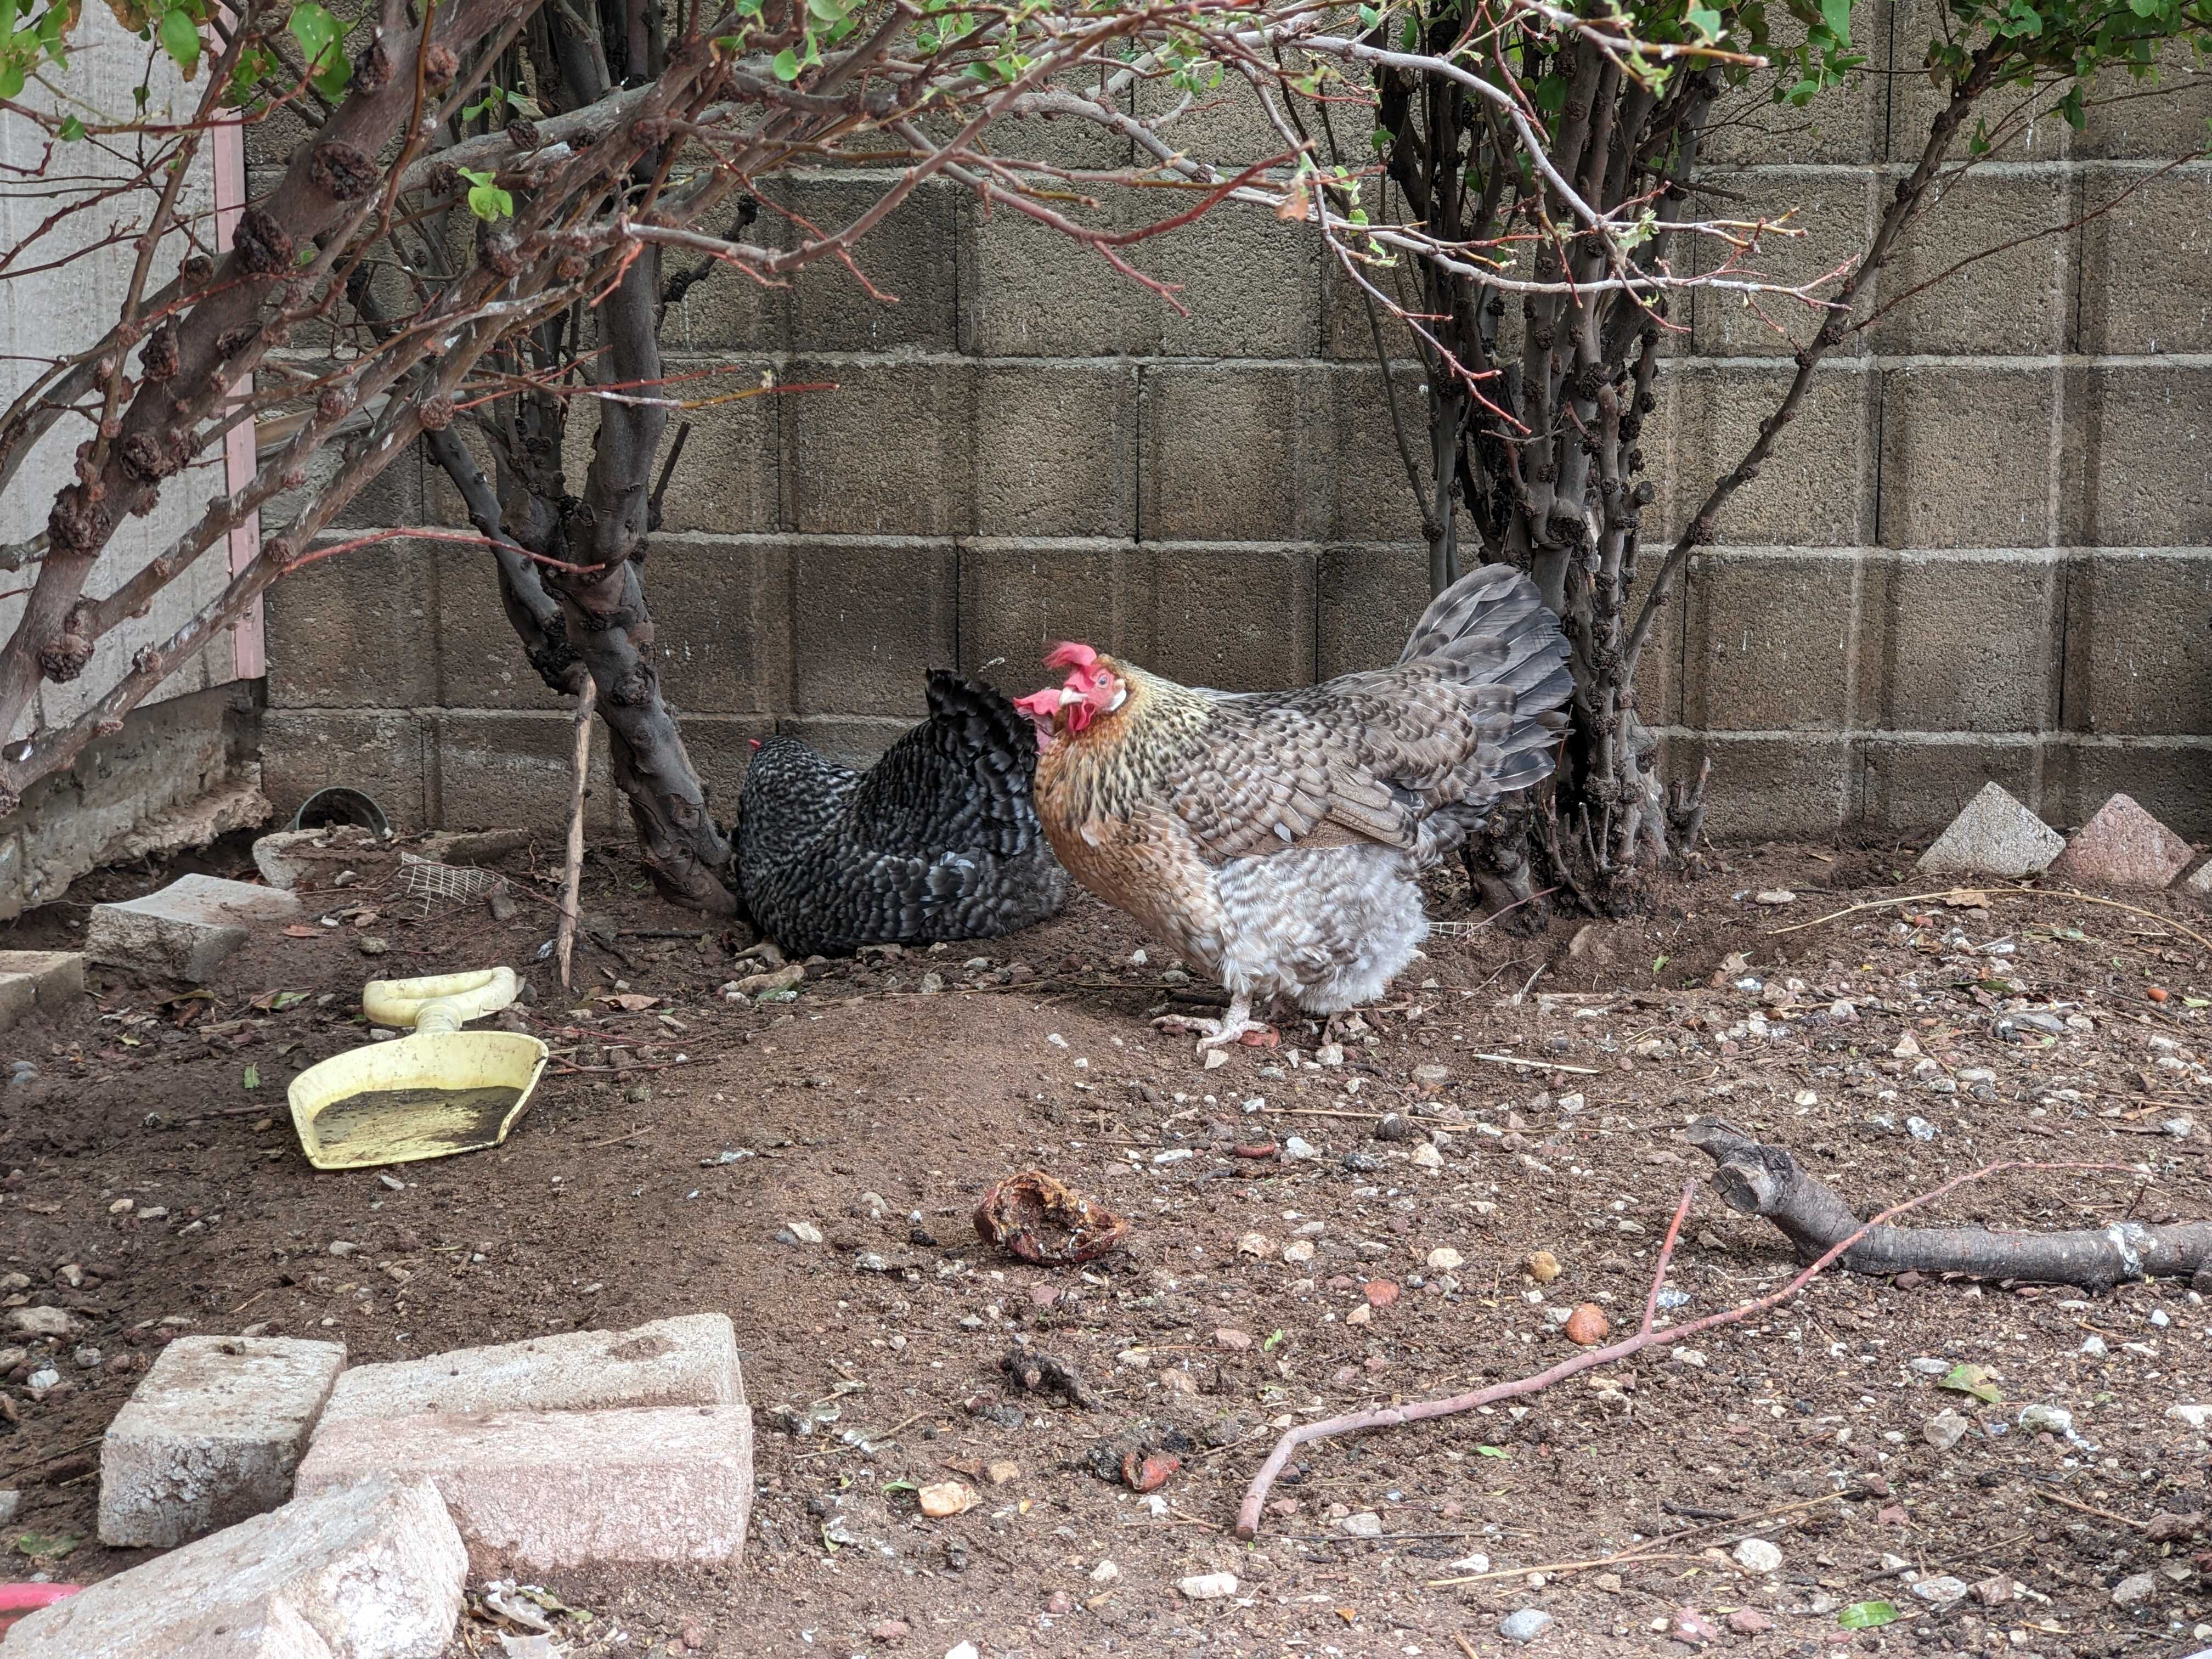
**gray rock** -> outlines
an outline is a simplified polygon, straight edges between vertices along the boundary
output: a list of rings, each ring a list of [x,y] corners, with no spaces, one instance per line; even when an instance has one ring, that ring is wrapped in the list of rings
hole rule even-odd
[[[1938,1376],[1947,1374],[1952,1368],[1952,1362],[1937,1358],[1923,1356],[1915,1358],[1909,1362],[1912,1370],[1925,1376]]]
[[[65,1310],[58,1308],[30,1306],[11,1310],[9,1316],[9,1327],[18,1334],[36,1338],[64,1339],[75,1332],[77,1322]]]
[[[37,951],[0,951],[0,1030],[12,1026],[35,1007],[43,1007],[50,1013],[83,994],[84,957],[80,953]],[[18,1076],[36,1075],[38,1067],[28,1060],[17,1060],[12,1068]]]
[[[2212,859],[2208,859],[2181,884],[2187,890],[2203,896],[2212,897]]]
[[[1958,1577],[1947,1575],[1919,1580],[1910,1588],[1913,1596],[1936,1607],[1946,1607],[1962,1600],[1971,1593],[1971,1586]]]
[[[1553,1615],[1540,1608],[1530,1607],[1518,1610],[1504,1619],[1498,1627],[1500,1635],[1509,1641],[1522,1644],[1533,1641],[1552,1627],[1555,1621]]]
[[[226,957],[246,943],[251,926],[287,921],[300,914],[300,900],[290,893],[200,874],[183,876],[159,891],[132,902],[95,905],[87,930],[85,954],[93,961],[152,975],[200,981],[209,977]]]
[[[2146,1572],[2127,1577],[2114,1587],[2111,1594],[2112,1602],[2117,1606],[2130,1606],[2148,1599],[2156,1591],[2157,1581],[2155,1574]]]
[[[1750,1537],[1741,1540],[1733,1553],[1735,1560],[1747,1571],[1761,1574],[1778,1572],[1784,1559],[1779,1547],[1766,1539]]]
[[[1948,1450],[1967,1433],[1972,1425],[1969,1420],[1957,1412],[1946,1409],[1929,1418],[1923,1425],[1923,1434],[1927,1443],[1939,1450]]]
[[[2024,1407],[2019,1414],[2018,1423],[2021,1431],[2028,1433],[2047,1431],[2063,1437],[2070,1437],[2074,1432],[2074,1422],[2070,1412],[2063,1407],[2038,1402]]]
[[[2066,842],[1998,784],[1990,782],[1967,805],[1917,861],[1918,869],[1931,873],[1978,874],[2020,878],[2039,872],[2065,849]]]

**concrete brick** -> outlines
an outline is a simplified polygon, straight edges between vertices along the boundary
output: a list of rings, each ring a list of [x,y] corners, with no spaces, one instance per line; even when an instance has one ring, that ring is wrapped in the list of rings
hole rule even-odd
[[[1427,547],[1424,544],[1362,544],[1325,546],[1318,556],[1316,577],[1319,595],[1316,679],[1394,664],[1413,626],[1430,600]]]
[[[656,535],[643,576],[655,623],[652,653],[665,698],[687,715],[697,712],[764,714],[789,705],[792,666],[789,633],[793,557],[781,538],[662,535]]]
[[[648,1407],[743,1406],[745,1398],[732,1322],[726,1314],[708,1313],[666,1318],[625,1332],[589,1331],[544,1336],[499,1346],[453,1351],[413,1360],[356,1365],[338,1376],[314,1433],[380,1419],[422,1415],[462,1415],[507,1410],[557,1412]]]
[[[439,714],[431,727],[438,774],[436,827],[447,829],[517,828],[548,831],[564,830],[569,816],[574,772],[572,717],[568,714],[456,710]],[[604,730],[594,732],[585,816],[587,835],[609,835],[623,815],[618,791],[612,785]]]
[[[1997,784],[2033,811],[2045,798],[2040,741],[2035,737],[1877,735],[1867,738],[1861,749],[1860,817],[1869,824],[1902,832],[1930,831],[1948,824],[1989,784]]]
[[[1124,257],[1146,273],[1174,286],[1184,313],[1148,295],[1139,318],[1150,325],[1145,348],[1163,356],[1220,357],[1306,357],[1319,351],[1322,251],[1317,233],[1306,224],[1280,222],[1261,210],[1225,204],[1202,219],[1124,250]],[[1156,217],[1182,210],[1185,202],[1171,198],[1150,206]]]
[[[1050,681],[1041,660],[1057,641],[1073,639],[1140,664],[1151,661],[1157,634],[1151,551],[1125,542],[1037,543],[979,540],[962,546],[958,631],[962,669],[1019,696]]]
[[[1812,282],[1848,261],[1870,239],[1876,217],[1876,175],[1869,172],[1781,167],[1723,172],[1709,169],[1699,175],[1733,192],[1735,198],[1711,207],[1733,220],[1787,220],[1784,228],[1804,233],[1797,237],[1771,231],[1755,252],[1734,256],[1732,276],[1796,285]],[[1826,313],[1781,295],[1747,295],[1719,289],[1697,289],[1687,297],[1692,318],[1691,342],[1698,352],[1718,356],[1788,356],[1817,331]],[[1700,275],[1717,270],[1733,250],[1717,243],[1689,243],[1680,250]],[[1854,335],[1837,349],[1839,355],[1856,355],[1866,349],[1863,336]]]
[[[2146,180],[2140,167],[2087,169],[2078,186],[2086,211],[2112,204],[2075,232],[2072,251],[2081,284],[2077,349],[2088,353],[2131,354],[2212,350],[2212,166],[2198,163]]]
[[[670,307],[660,339],[665,351],[761,354],[784,350],[788,347],[788,302],[785,290],[755,279],[727,264],[720,264],[706,276],[687,288],[683,299]],[[773,251],[788,246],[789,227],[773,215],[765,214],[736,234],[738,241]],[[693,269],[693,262],[672,252],[663,262],[667,273]],[[718,228],[726,233],[735,226],[735,211]]]
[[[343,1343],[236,1337],[188,1336],[168,1345],[109,1425],[102,1440],[98,1529],[102,1541],[113,1547],[169,1547],[279,1506],[291,1497],[293,1472],[346,1358]]]
[[[2124,793],[2113,794],[2069,840],[2064,849],[2048,868],[2051,875],[2092,888],[2159,890],[2169,885],[2194,860],[2195,853],[2189,844]]]
[[[2048,798],[2057,803],[2051,813],[2062,822],[2084,821],[2109,795],[2124,790],[2176,832],[2202,845],[2212,838],[2212,795],[2208,795],[2206,779],[2212,776],[2212,741],[2201,735],[2166,738],[2107,738],[2067,734],[2046,739],[2045,755]]]
[[[2039,548],[2052,545],[2057,538],[2052,450],[2060,404],[2060,370],[1977,365],[1891,368],[1882,377],[1881,544],[1887,547],[1924,549],[1958,547]]]
[[[1677,730],[1662,733],[1658,762],[1663,779],[1694,779],[1703,758],[1713,763],[1707,798],[1706,832],[1717,841],[1764,841],[1830,835],[1856,815],[1856,754],[1853,740],[1838,734],[1808,733],[1784,737],[1700,733]]]
[[[837,383],[835,392],[787,394],[781,410],[788,521],[798,531],[809,533],[941,535],[964,533],[973,527],[969,491],[975,389],[974,365],[962,360],[884,360],[794,361],[785,373],[786,384]]]
[[[915,714],[905,717],[842,715],[820,715],[779,718],[775,725],[777,734],[799,738],[828,758],[841,764],[863,769],[872,763],[916,722],[924,711],[918,685]]]
[[[1235,691],[1279,689],[1309,684],[1314,677],[1316,554],[1308,546],[1262,547],[1218,544],[1192,546],[1154,545],[1152,550],[1158,636],[1149,667],[1182,683]]]
[[[977,365],[972,521],[977,533],[988,536],[1127,537],[1137,528],[1138,370],[1122,362],[1079,363],[1062,361],[1048,363],[987,363]]]
[[[483,1415],[427,1415],[325,1425],[299,1468],[298,1488],[307,1498],[402,1470],[421,1472],[436,1486],[471,1552],[472,1562],[487,1571],[510,1565],[554,1570],[611,1563],[683,1562],[734,1565],[742,1554],[753,1490],[751,1415],[743,1405],[564,1412],[503,1411]]]
[[[1723,94],[1709,116],[1700,141],[1700,152],[1708,165],[1782,161],[1845,163],[1876,160],[1882,155],[1889,99],[1886,71],[1889,62],[1891,6],[1887,0],[1852,6],[1853,46],[1869,58],[1869,69],[1843,87],[1826,89],[1803,108],[1776,101],[1776,90],[1795,81],[1781,53],[1803,44],[1805,26],[1783,11],[1768,13],[1775,68],[1753,73],[1743,86]]]
[[[2072,139],[2071,153],[2079,157],[2166,159],[2197,151],[2204,146],[2208,119],[2212,119],[2212,65],[2197,58],[2187,40],[2176,39],[2161,45],[2154,53],[2155,79],[2136,80],[2123,68],[2099,76],[2085,100],[2085,129]]]
[[[415,526],[426,521],[426,498],[419,447],[410,446],[392,450],[380,471],[360,481],[355,495],[327,520],[329,529]],[[353,466],[342,443],[322,447],[303,465],[301,485],[279,493],[260,509],[264,535],[290,524],[310,497]],[[311,360],[319,373],[328,371],[328,360],[319,355]]]
[[[32,951],[0,951],[0,1030],[11,1027],[37,1007],[52,1016],[83,993],[84,956],[76,952]]]
[[[956,260],[962,187],[943,181],[926,183],[852,248],[853,263],[883,298],[873,297],[842,261],[819,260],[793,273],[786,294],[788,340],[794,351],[877,351],[903,347],[928,350],[951,350],[956,337]],[[892,175],[840,176],[804,173],[783,175],[765,187],[790,212],[828,231],[842,230],[878,201],[892,182]]]
[[[2040,732],[2054,721],[2057,713],[2064,566],[2049,556],[1973,557],[1911,553],[1885,562],[1887,580],[1879,588],[1887,650],[1864,657],[1863,684],[1879,715],[1867,723],[1909,731]]]
[[[1325,432],[1322,406],[1328,385],[1319,372],[1298,367],[1172,363],[1148,366],[1144,373],[1140,421],[1140,522],[1146,539],[1276,541],[1311,538],[1327,522]]]
[[[2212,367],[2156,364],[2120,367],[2086,366],[2069,372],[2062,486],[2063,538],[2068,544],[2084,547],[2181,547],[2212,545],[2212,471],[2203,459],[2212,449]]]
[[[662,529],[726,533],[774,530],[787,523],[781,481],[782,434],[793,405],[841,395],[835,392],[777,392],[687,411],[680,417],[693,428],[664,496]],[[759,384],[763,366],[721,360],[731,372],[686,384],[690,396],[723,397]],[[567,451],[580,480],[592,448],[572,433]],[[840,380],[836,373],[779,375],[786,385]],[[689,373],[708,365],[697,359],[669,359],[669,373]],[[655,479],[677,428],[672,421],[656,463]]]
[[[682,720],[680,737],[706,791],[709,814],[726,826],[735,817],[744,773],[752,755],[751,743],[775,735],[778,723],[770,716],[731,716],[686,714]],[[629,814],[625,806],[617,808],[618,829],[627,829]]]
[[[380,1479],[287,1504],[110,1577],[21,1621],[7,1635],[9,1659],[173,1659],[182,1651],[201,1659],[320,1659],[298,1634],[301,1626],[313,1632],[334,1659],[437,1659],[461,1613],[468,1560],[462,1540],[428,1481]],[[217,1626],[237,1633],[235,1645],[220,1644]]]
[[[1329,537],[1348,542],[1420,541],[1423,535],[1419,507],[1396,442],[1380,366],[1371,362],[1334,368],[1327,373],[1324,416],[1329,486],[1323,522]],[[1391,371],[1401,419],[1426,477],[1428,407],[1424,375],[1417,365],[1399,364]],[[1462,512],[1462,544],[1473,547],[1475,539]]]
[[[86,936],[86,955],[93,961],[143,973],[198,981],[210,977],[222,960],[247,941],[250,928],[289,920],[300,913],[299,899],[290,893],[202,874],[187,874],[142,899],[94,906]]]
[[[358,548],[308,566],[276,583],[267,597],[266,620],[270,702],[275,708],[409,708],[436,702],[441,620],[431,544],[393,542]]]
[[[2135,553],[2113,550],[2077,553],[2067,571],[2064,639],[2065,665],[2064,724],[2078,732],[2113,735],[2203,734],[2212,728],[2212,552]]]
[[[262,716],[263,783],[281,821],[287,822],[302,802],[319,789],[341,784],[362,790],[376,799],[395,827],[418,830],[428,823],[428,757],[432,741],[426,720],[412,712],[271,708]]]
[[[1852,546],[1874,540],[1871,440],[1875,413],[1871,376],[1845,363],[1817,370],[1793,422],[1781,435],[1759,477],[1741,489],[1718,514],[1711,540],[1721,545]],[[1646,514],[1646,537],[1655,545],[1677,533],[1714,483],[1745,453],[1785,393],[1792,371],[1785,363],[1769,368],[1685,361],[1661,366],[1659,402],[1642,444],[1660,478],[1659,510]]]
[[[1861,623],[1867,572],[1864,559],[1854,551],[1744,556],[1715,553],[1693,556],[1687,573],[1683,714],[1686,725],[1709,730],[1760,731],[1839,729],[1855,726],[1861,659]]]
[[[2075,213],[2075,188],[2071,173],[2053,170],[2002,173],[1973,172],[1954,179],[1900,240],[1890,262],[1879,275],[1875,298],[1880,307],[1897,303],[1872,329],[1875,350],[1887,354],[1977,354],[2047,356],[2063,350],[2075,310],[2073,240],[2061,229]],[[1956,270],[1961,262],[2002,246],[2004,249]]]
[[[1932,82],[1925,68],[1929,43],[1954,37],[1957,29],[1946,15],[1942,0],[1894,0],[1893,59],[1897,73],[1892,77],[1887,118],[1887,156],[1892,161],[1917,162],[1923,152],[1933,120],[1948,101],[1948,88]],[[2039,118],[2021,125],[1998,119],[1999,109],[2008,116],[2021,101],[2014,98],[1984,111],[1991,126],[2001,130],[1990,157],[2008,161],[2049,161],[2064,158],[2072,131],[2045,100]],[[1963,135],[1952,147],[1954,163],[1966,146]]]
[[[994,356],[1109,356],[1138,352],[1158,337],[1164,301],[1114,269],[1096,249],[1018,212],[999,208],[989,211],[971,199],[963,207],[958,346],[965,353]],[[1132,210],[1122,196],[1115,194],[1092,209],[1056,204],[1072,219],[1095,228],[1119,231],[1133,223]],[[1151,269],[1141,246],[1133,251],[1139,268]]]
[[[1226,74],[1218,88],[1189,95],[1162,78],[1139,82],[1134,88],[1133,112],[1176,149],[1218,169],[1238,169],[1270,161],[1295,148],[1279,133],[1251,84],[1233,71]],[[1284,61],[1294,74],[1304,60],[1297,53],[1289,53]],[[1226,211],[1252,213],[1264,210],[1224,204]]]
[[[568,707],[568,699],[548,688],[532,665],[504,608],[499,572],[487,549],[434,544],[429,556],[434,568],[435,693],[422,701],[439,707],[556,710]],[[656,536],[652,544],[656,561],[665,543]],[[272,671],[279,658],[272,647]]]
[[[800,544],[793,552],[792,708],[799,714],[902,714],[911,723],[925,713],[924,678],[928,668],[951,665],[957,659],[957,560],[952,547],[940,544],[872,539]]]

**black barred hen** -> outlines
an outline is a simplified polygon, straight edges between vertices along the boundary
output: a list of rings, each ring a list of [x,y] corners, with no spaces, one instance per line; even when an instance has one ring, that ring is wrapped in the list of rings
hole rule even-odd
[[[779,736],[759,744],[743,784],[736,858],[744,897],[758,927],[791,955],[848,954],[864,944],[920,943],[997,936],[1034,923],[1059,910],[1069,881],[1046,841],[1031,799],[1037,749],[1031,726],[1001,693],[959,674],[938,669],[927,676],[928,718],[904,735],[866,773],[834,763],[798,739]]]

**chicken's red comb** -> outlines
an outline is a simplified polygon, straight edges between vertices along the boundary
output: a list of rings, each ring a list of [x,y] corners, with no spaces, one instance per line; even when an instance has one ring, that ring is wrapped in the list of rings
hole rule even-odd
[[[1044,658],[1044,665],[1048,669],[1090,668],[1097,660],[1098,653],[1093,647],[1080,642],[1061,641]]]

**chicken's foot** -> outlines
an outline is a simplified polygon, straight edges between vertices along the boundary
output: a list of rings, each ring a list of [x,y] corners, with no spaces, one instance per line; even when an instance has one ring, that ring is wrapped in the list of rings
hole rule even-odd
[[[1162,1016],[1152,1022],[1156,1030],[1204,1033],[1197,1047],[1199,1052],[1238,1042],[1249,1033],[1266,1033],[1269,1029],[1265,1024],[1252,1019],[1250,995],[1233,993],[1231,1003],[1221,1019],[1178,1015]]]

